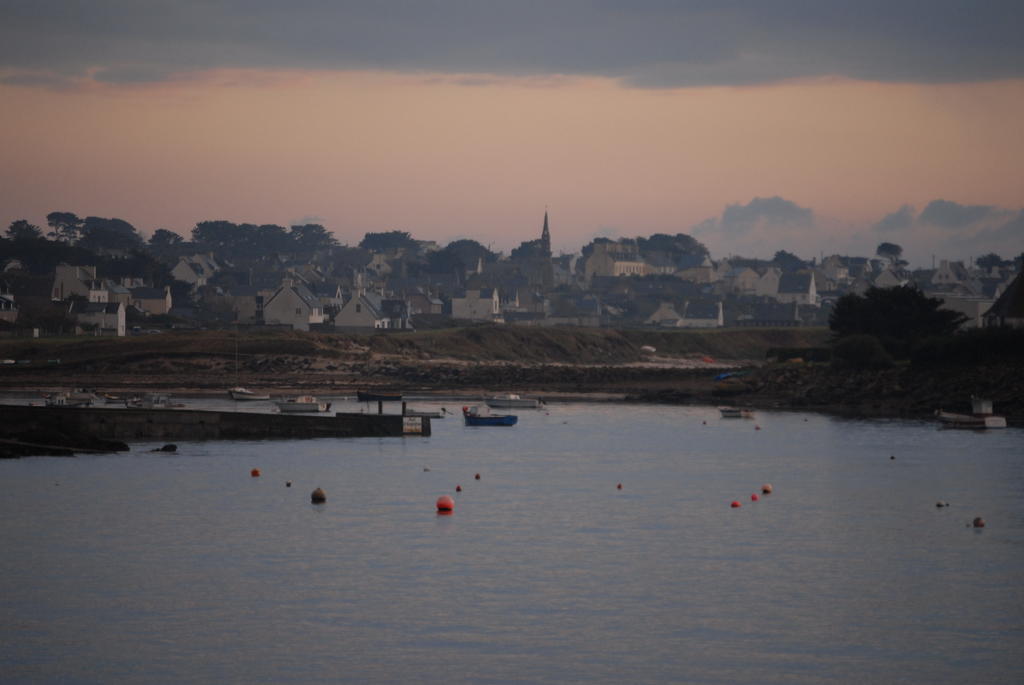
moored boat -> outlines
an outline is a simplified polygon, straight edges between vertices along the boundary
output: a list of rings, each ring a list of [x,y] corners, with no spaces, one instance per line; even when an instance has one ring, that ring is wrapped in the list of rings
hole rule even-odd
[[[722,406],[718,408],[722,418],[753,418],[754,414],[753,410],[743,408]]]
[[[488,398],[484,401],[488,407],[495,408],[538,408],[541,404],[540,400],[532,398],[524,398],[517,394],[507,393]]]
[[[518,417],[514,415],[505,415],[491,414],[485,410],[483,412],[478,406],[464,406],[463,413],[465,424],[471,426],[511,426],[517,423]]]
[[[281,413],[289,413],[328,412],[332,403],[321,401],[310,395],[304,395],[276,402],[275,403]]]
[[[972,414],[964,414],[948,412],[939,409],[934,413],[944,427],[974,429],[1001,428],[1008,427],[1005,417],[994,414],[991,400],[972,397]]]
[[[1007,418],[992,414],[992,400],[971,396],[971,414],[956,414],[939,410],[934,415],[945,428],[1007,428]]]
[[[98,396],[94,393],[86,390],[77,389],[67,392],[59,392],[50,394],[45,397],[45,406],[56,407],[88,407],[98,400]]]
[[[270,400],[270,394],[263,394],[254,392],[246,388],[240,386],[231,388],[227,391],[232,400],[241,401],[266,401]]]

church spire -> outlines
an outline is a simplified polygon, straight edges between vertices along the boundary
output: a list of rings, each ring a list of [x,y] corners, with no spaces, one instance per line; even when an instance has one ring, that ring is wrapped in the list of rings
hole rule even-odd
[[[548,214],[547,209],[545,209],[544,220],[541,241],[541,247],[546,257],[551,257],[551,245],[548,221]]]

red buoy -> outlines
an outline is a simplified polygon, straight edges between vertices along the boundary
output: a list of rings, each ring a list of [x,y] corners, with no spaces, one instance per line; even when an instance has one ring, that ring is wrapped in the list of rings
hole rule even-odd
[[[758,494],[757,493],[753,493],[750,497],[751,501],[757,502],[760,499]]]
[[[980,517],[976,517],[973,521],[973,527],[978,528],[983,528],[986,524],[984,519]]]
[[[480,474],[478,473],[475,474],[475,479],[478,480],[482,479],[481,478]]]
[[[759,425],[755,425],[755,430],[761,430],[761,427]]]
[[[620,483],[617,484],[617,489],[620,490],[623,488],[622,484]]]
[[[733,500],[731,504],[731,508],[739,508],[743,505],[738,501]]]
[[[437,499],[436,506],[438,514],[452,514],[454,507],[454,501],[449,495],[443,495]]]
[[[255,468],[251,470],[251,476],[254,477],[260,477],[261,473],[259,469]]]
[[[456,492],[461,492],[462,490],[461,485],[457,485],[455,489]]]

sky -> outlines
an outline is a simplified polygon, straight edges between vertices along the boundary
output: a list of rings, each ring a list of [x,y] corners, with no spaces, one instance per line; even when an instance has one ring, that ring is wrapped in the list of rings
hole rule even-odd
[[[547,210],[555,252],[574,252],[593,239],[688,233],[707,245],[713,256],[770,257],[781,248],[807,259],[836,253],[872,255],[880,242],[897,243],[915,267],[994,252],[1009,258],[1024,251],[1024,125],[1024,2],[974,0],[675,0],[422,0],[347,2],[340,0],[0,0],[0,225],[23,218],[43,227],[50,211],[125,219],[147,236],[160,227],[188,236],[196,222],[217,219],[256,223],[323,223],[342,244],[357,244],[366,232],[401,230],[441,244],[467,237],[504,252],[538,236]]]

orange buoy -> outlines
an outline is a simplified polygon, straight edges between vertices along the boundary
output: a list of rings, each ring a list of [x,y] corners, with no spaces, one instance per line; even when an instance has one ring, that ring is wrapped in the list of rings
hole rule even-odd
[[[437,499],[436,506],[438,514],[452,514],[454,507],[454,501],[449,495],[443,495]]]
[[[461,485],[457,485],[455,489],[457,493],[462,491]]]
[[[326,494],[323,489],[318,487],[311,494],[311,503],[317,504],[326,502]]]
[[[973,527],[978,528],[983,528],[986,524],[984,519],[980,517],[976,517],[973,521]]]
[[[475,479],[478,480],[482,479],[481,478],[480,474],[478,473],[475,474]]]
[[[739,508],[743,505],[738,501],[735,500],[731,502],[731,508]]]
[[[251,477],[260,477],[261,473],[259,469],[255,468],[251,470]]]
[[[773,487],[770,483],[767,483],[763,484],[761,489],[763,494],[771,494],[773,491]]]
[[[753,493],[750,497],[751,501],[757,502],[760,499],[758,494],[757,493]]]

